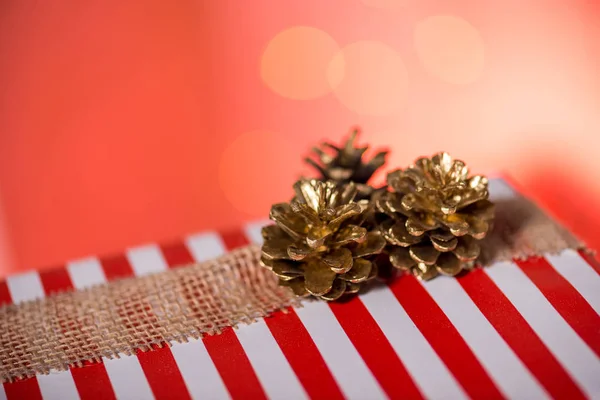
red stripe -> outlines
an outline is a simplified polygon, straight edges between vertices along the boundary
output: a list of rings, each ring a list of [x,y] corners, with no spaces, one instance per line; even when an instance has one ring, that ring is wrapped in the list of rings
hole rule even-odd
[[[458,278],[459,283],[477,306],[506,342],[549,393],[555,398],[582,399],[586,397],[561,365],[543,343],[530,326],[508,299],[483,270],[479,269]]]
[[[116,399],[110,380],[103,362],[95,362],[93,363],[86,363],[83,367],[71,368],[71,372],[79,395],[82,400],[88,399],[91,400],[109,400]]]
[[[266,399],[266,395],[236,335],[231,328],[227,328],[220,334],[206,337],[202,340],[207,350],[230,394],[233,399]]]
[[[292,308],[288,308],[287,313],[279,311],[272,314],[264,320],[296,375],[311,399],[325,399],[330,400],[343,399],[342,393],[326,364],[324,360],[306,329]]]
[[[226,328],[221,335],[207,336],[202,340],[230,395],[235,399],[252,399],[267,398],[265,393],[237,337],[231,328]],[[193,262],[193,257],[184,243],[180,242],[160,247],[167,262],[170,267]],[[228,248],[242,242],[243,237],[234,234],[224,241]],[[324,385],[321,390],[326,390],[326,375],[319,384]],[[297,320],[306,335],[308,335],[301,323]],[[266,321],[269,326],[270,321]]]
[[[222,379],[233,399],[260,398],[266,398],[266,395],[240,343],[232,329],[227,328],[221,335],[208,336],[203,339],[204,344]],[[161,246],[163,254],[170,268],[195,261],[194,260],[186,245],[182,242]],[[233,235],[225,242],[228,248],[242,242],[242,238],[238,235]],[[327,375],[319,376],[319,390],[323,393],[327,393]],[[302,331],[294,332],[294,336],[303,334],[309,335],[296,317]],[[273,322],[266,318],[267,325],[271,328]],[[319,369],[312,364],[311,368]],[[327,369],[325,373],[331,376]],[[310,343],[314,346],[309,336]]]
[[[330,307],[342,327],[381,386],[390,398],[423,399],[422,395],[413,381],[408,372],[382,331],[358,297],[354,297],[345,303],[329,303]]]
[[[4,383],[3,385],[7,400],[13,400],[28,399],[35,400],[42,399],[42,397],[38,382],[35,376],[34,377],[20,380],[10,383]],[[6,281],[0,281],[0,304],[12,304],[12,298]]]
[[[233,250],[233,249],[248,245],[250,243],[245,233],[241,228],[236,230],[232,230],[224,232],[220,235],[226,247],[229,251]]]
[[[4,387],[7,399],[8,400],[42,400],[41,392],[36,377],[26,379],[10,383],[4,383]]]
[[[70,368],[71,374],[80,397],[82,400],[89,399],[114,399],[116,398],[105,367],[103,363],[99,362],[89,363],[82,367],[74,367]],[[66,268],[58,268],[50,270],[42,271],[39,275],[46,294],[56,293],[73,289],[73,285]]]
[[[62,292],[73,289],[73,285],[71,281],[70,277],[66,268],[54,268],[52,269],[46,270],[39,272],[40,279],[46,295],[49,295],[55,293]]]
[[[589,304],[574,287],[551,266],[545,258],[531,258],[525,261],[517,261],[517,263],[522,270],[542,293],[546,298],[565,320],[599,357],[600,355],[600,317]]]
[[[183,242],[178,242],[165,245],[161,246],[161,250],[166,261],[170,268],[187,264],[195,262],[191,254],[188,249]]]
[[[161,348],[156,347],[151,351],[146,352],[138,351],[137,356],[145,376],[154,395],[158,399],[187,399],[191,398],[183,378],[170,349],[165,342]],[[125,255],[123,254],[100,260],[104,271],[109,281],[121,278],[129,277],[134,275],[134,271]]]
[[[104,258],[100,260],[106,277],[108,281],[112,281],[116,279],[130,277],[134,274],[133,270],[124,254],[123,254],[113,256]]]
[[[0,281],[0,306],[3,305],[11,304],[12,300],[10,294],[6,281]]]
[[[206,336],[203,340],[208,352],[233,399],[256,399],[261,398],[266,399],[266,395],[237,337],[231,328],[226,328],[221,334],[212,336]],[[234,249],[248,244],[249,242],[242,229],[236,229],[220,234],[222,240],[226,248],[230,251]]]
[[[143,352],[138,350],[137,356],[154,395],[157,400],[166,399],[192,399],[169,347],[165,346],[161,348],[156,347],[151,351]]]
[[[599,274],[600,274],[600,262],[598,259],[598,255],[596,254],[592,254],[583,250],[579,250],[579,253],[582,258]]]
[[[503,399],[502,395],[459,333],[436,303],[417,280],[412,276],[406,275],[393,280],[390,284],[390,288],[413,322],[421,332],[470,397],[478,399]]]

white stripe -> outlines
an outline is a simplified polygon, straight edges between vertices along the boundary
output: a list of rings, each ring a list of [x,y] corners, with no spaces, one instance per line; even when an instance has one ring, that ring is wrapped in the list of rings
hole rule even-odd
[[[589,397],[600,397],[600,361],[593,352],[557,312],[544,296],[516,264],[508,262],[502,262],[484,270],[507,297],[525,319],[547,347],[556,357]]]
[[[329,306],[325,302],[313,301],[305,301],[303,307],[295,309],[298,316],[309,333],[328,367],[338,383],[346,398],[351,399],[383,399],[387,398],[382,389],[338,322]]]
[[[171,351],[190,394],[193,399],[230,399],[229,393],[205,347],[201,340],[193,340],[186,343],[173,343]]]
[[[137,356],[125,356],[119,359],[113,359],[103,358],[105,367],[115,394],[118,399],[140,398],[153,398],[150,387],[139,363]],[[97,284],[106,283],[107,279],[98,258],[92,257],[74,261],[67,264],[67,269],[74,286],[78,289],[83,289]],[[138,390],[140,394],[138,397],[137,392]],[[129,388],[130,383],[133,387]]]
[[[51,372],[49,375],[39,375],[37,379],[43,399],[79,399],[77,390],[70,371]],[[36,272],[23,273],[25,274],[14,275],[7,278],[7,285],[14,303],[16,303],[45,297],[44,289],[39,274]]]
[[[81,259],[67,263],[67,270],[75,288],[79,290],[83,289],[106,282],[107,280],[101,265],[98,259],[94,257],[89,257],[91,258]]]
[[[242,325],[237,328],[235,332],[259,380],[266,392],[269,398],[276,399],[308,399],[307,395],[280,348],[263,319],[261,319],[249,325]]]
[[[43,400],[65,400],[78,399],[80,398],[77,391],[71,372],[68,370],[65,371],[53,372],[47,375],[38,375],[37,379]]]
[[[484,316],[462,288],[455,278],[445,277],[440,277],[425,283],[423,285],[455,327],[498,387],[509,399],[537,399],[548,398],[548,394]]]
[[[549,255],[545,257],[560,275],[564,277],[581,295],[587,301],[597,314],[600,314],[600,275],[581,257],[577,251],[569,249],[557,255]]]
[[[192,256],[196,262],[206,261],[217,257],[225,253],[225,247],[219,235],[214,232],[206,232],[189,236],[186,240],[186,244]]]
[[[109,359],[105,358],[103,359],[105,367],[117,399],[134,399],[139,400],[154,399],[151,389],[148,383],[138,359],[137,356],[122,356],[121,358]]]
[[[33,271],[33,272],[18,274],[7,277],[6,282],[10,292],[13,303],[16,304],[25,301],[44,298],[45,295],[42,283],[38,272]]]
[[[105,364],[109,363],[114,372],[112,376],[109,371],[109,376],[117,397],[130,398],[135,395],[135,391],[127,387],[127,381],[131,378],[132,385],[136,386],[137,390],[141,390],[141,395],[133,398],[153,398],[149,384],[137,357],[138,356],[128,356],[120,359],[104,360]],[[135,276],[142,276],[167,270],[168,266],[160,249],[157,245],[146,245],[128,249],[126,256],[134,272]],[[118,374],[127,375],[123,382],[119,381],[113,381],[113,376],[117,377]],[[105,365],[108,373],[109,365]],[[128,367],[120,364],[128,364]]]
[[[360,295],[360,298],[385,335],[411,376],[426,398],[433,399],[467,399],[466,395],[451,373],[415,325],[389,288],[384,285],[373,288],[366,293]]]
[[[262,245],[263,240],[261,232],[263,227],[267,225],[272,224],[272,221],[268,220],[262,220],[249,223],[245,225],[244,229],[245,233],[250,242],[260,245]]]
[[[4,385],[2,384],[0,384],[0,400],[7,400],[7,397],[5,392]]]
[[[188,389],[193,398],[218,398],[228,399],[229,395],[224,384],[204,346],[200,340],[187,343],[177,344],[170,349],[172,353]],[[142,246],[129,250],[127,256],[136,276],[167,270],[168,266],[159,247],[155,245]],[[186,241],[189,250],[195,260],[200,261],[215,257],[225,252],[219,237],[215,233],[191,235]],[[140,366],[139,370],[147,387],[147,381]],[[189,352],[190,347],[194,345],[197,352]]]
[[[141,246],[133,248],[127,250],[126,256],[136,276],[141,276],[161,272],[167,270],[168,266],[163,256],[161,251],[157,245],[151,244],[152,245]]]

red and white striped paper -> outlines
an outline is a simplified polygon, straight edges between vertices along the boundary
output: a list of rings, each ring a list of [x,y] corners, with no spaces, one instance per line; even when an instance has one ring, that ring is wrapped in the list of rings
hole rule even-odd
[[[504,262],[457,279],[443,277],[424,283],[407,276],[363,294],[346,303],[307,302],[304,308],[289,310],[224,333],[131,356],[6,384],[0,387],[0,399],[269,399],[381,399],[385,398],[476,399],[561,399],[600,398],[600,268],[591,257],[569,250],[558,255],[521,262]],[[235,247],[260,240],[261,223],[254,223],[230,233],[205,232],[189,236],[177,244],[136,246],[117,256],[102,258],[93,257],[70,262],[60,269],[12,276],[0,284],[0,302],[21,302],[62,290],[79,289],[125,276],[141,276],[191,262],[213,258]],[[509,187],[498,180],[492,193],[497,197],[514,195]]]

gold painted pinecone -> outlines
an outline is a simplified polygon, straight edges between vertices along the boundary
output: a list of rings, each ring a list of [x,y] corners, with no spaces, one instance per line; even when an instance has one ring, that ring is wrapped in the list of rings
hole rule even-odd
[[[377,268],[371,261],[372,257],[382,251],[386,244],[379,232],[368,232],[362,225],[371,210],[367,200],[354,202],[357,191],[356,184],[350,183],[341,187],[330,181],[322,182],[315,180],[302,180],[293,185],[297,196],[289,203],[276,204],[271,208],[270,217],[276,224],[263,228],[262,233],[264,240],[261,263],[277,275],[281,285],[290,287],[298,297],[312,295],[328,301],[337,299],[345,293],[356,293],[364,282],[369,281],[377,275]]]
[[[312,150],[317,160],[309,158],[304,159],[308,164],[317,169],[321,176],[318,180],[327,181],[332,181],[339,185],[343,185],[349,182],[354,182],[358,189],[358,199],[364,199],[369,198],[374,189],[370,186],[367,183],[375,172],[385,164],[388,151],[380,151],[367,162],[363,161],[363,156],[369,146],[359,147],[355,147],[355,142],[359,133],[358,129],[354,129],[342,147],[339,147],[327,142],[323,143],[318,147],[314,147]]]
[[[491,227],[494,215],[494,206],[488,199],[487,177],[479,176],[468,177],[469,170],[461,160],[453,160],[448,153],[439,153],[430,158],[421,158],[406,170],[398,170],[390,173],[387,178],[388,185],[394,192],[377,193],[373,199],[377,212],[385,214],[377,217],[384,220],[380,225],[380,230],[390,245],[390,261],[397,268],[410,271],[420,279],[428,280],[440,274],[454,276],[463,270],[472,268],[480,252],[479,240],[484,238]]]

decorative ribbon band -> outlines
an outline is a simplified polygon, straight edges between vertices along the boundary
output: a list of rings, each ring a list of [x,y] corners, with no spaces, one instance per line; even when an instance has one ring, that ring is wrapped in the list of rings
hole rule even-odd
[[[0,307],[0,381],[5,382],[81,365],[85,362],[98,362],[102,357],[113,358],[168,345],[172,342],[183,342],[210,334],[217,334],[224,328],[252,322],[277,310],[301,304],[288,288],[278,286],[277,279],[271,272],[260,266],[260,248],[254,244],[211,261],[184,266],[153,275],[117,281],[83,290],[57,294],[44,299]],[[490,192],[497,206],[494,231],[482,242],[482,264],[486,266],[497,262],[559,252],[567,248],[578,249],[583,247],[582,243],[546,215],[530,201],[516,194],[501,181],[490,181]]]

